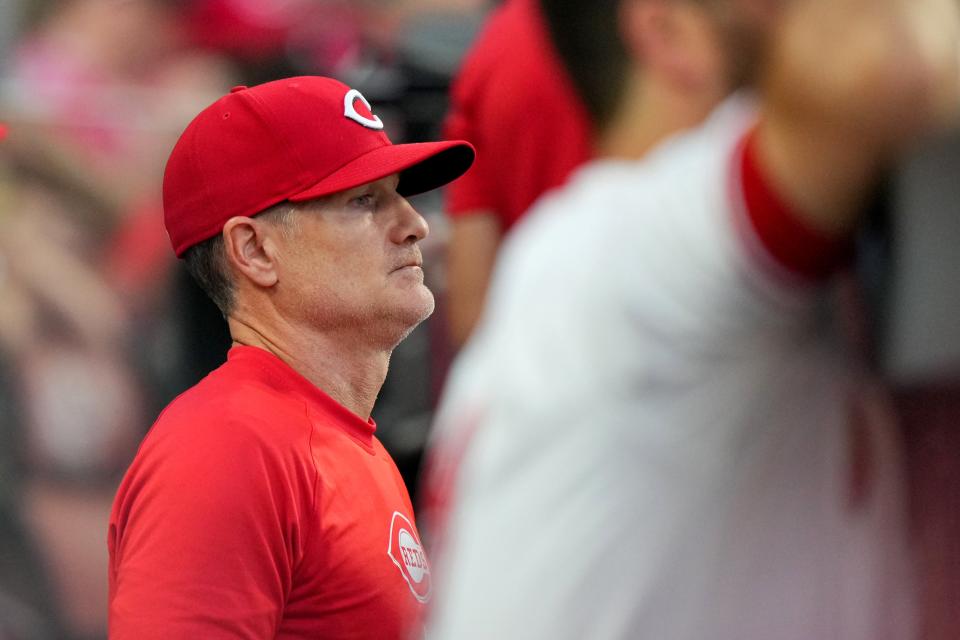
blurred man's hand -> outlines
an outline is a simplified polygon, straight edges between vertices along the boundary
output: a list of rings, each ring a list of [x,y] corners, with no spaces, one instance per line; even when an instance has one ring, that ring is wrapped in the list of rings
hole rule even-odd
[[[779,192],[815,229],[832,236],[845,235],[854,226],[861,204],[882,169],[919,138],[957,121],[960,110],[960,11],[956,0],[796,0],[783,15],[761,88],[763,103],[757,146],[761,163]]]

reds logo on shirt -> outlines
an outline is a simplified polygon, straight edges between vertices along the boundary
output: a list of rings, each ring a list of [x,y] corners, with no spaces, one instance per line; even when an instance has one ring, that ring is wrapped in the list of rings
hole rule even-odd
[[[399,512],[394,512],[390,529],[390,538],[387,552],[394,564],[398,567],[412,592],[418,601],[424,603],[429,600],[431,591],[431,581],[429,564],[415,529],[409,520]]]

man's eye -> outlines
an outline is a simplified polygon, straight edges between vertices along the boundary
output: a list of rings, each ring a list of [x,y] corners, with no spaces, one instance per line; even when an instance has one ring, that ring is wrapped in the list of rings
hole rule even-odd
[[[370,209],[374,208],[376,201],[373,194],[365,194],[354,198],[350,201],[351,205],[359,208]]]

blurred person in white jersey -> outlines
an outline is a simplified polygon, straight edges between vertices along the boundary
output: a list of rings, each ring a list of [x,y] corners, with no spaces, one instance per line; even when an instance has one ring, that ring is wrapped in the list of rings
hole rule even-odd
[[[700,124],[729,92],[744,82],[744,63],[755,43],[748,39],[737,42],[730,56],[726,54],[738,32],[732,25],[724,31],[699,0],[681,0],[647,4],[642,24],[645,39],[643,76],[630,57],[620,23],[622,9],[631,5],[623,0],[599,0],[588,5],[575,0],[517,0],[503,5],[477,43],[479,63],[466,64],[453,100],[457,103],[448,123],[449,132],[482,145],[483,141],[503,147],[449,188],[449,205],[455,218],[451,251],[480,270],[492,268],[495,256],[480,246],[493,247],[477,235],[479,227],[469,221],[486,215],[465,205],[480,198],[505,198],[511,205],[499,208],[505,230],[514,228],[542,194],[562,186],[573,171],[592,157],[625,161],[638,160],[668,137]],[[429,458],[419,508],[425,522],[442,516],[449,493],[444,472],[450,468],[444,455]],[[455,273],[461,266],[451,266],[451,287],[462,287],[460,302],[452,301],[453,306],[473,309],[451,323],[458,347],[469,336],[483,306],[466,283],[466,273]],[[519,107],[538,95],[550,103],[532,119]],[[523,44],[516,38],[517,31],[530,28],[541,36]],[[497,108],[470,107],[470,100],[496,104]],[[495,88],[508,89],[505,96],[484,96]],[[507,162],[499,161],[508,146],[515,151]],[[524,74],[536,76],[538,82],[523,84]],[[522,64],[512,61],[510,54],[526,55]],[[546,162],[538,179],[536,162]],[[556,140],[562,130],[562,145],[549,143]],[[522,164],[521,179],[512,173]],[[538,44],[544,49],[534,54],[530,49]],[[519,122],[528,120],[531,125],[518,128]],[[469,121],[474,125],[467,130],[460,126]],[[489,271],[483,277],[485,291]]]
[[[456,362],[438,416],[429,483],[435,495],[448,492],[434,574],[438,593],[429,628],[431,638],[884,640],[914,638],[910,552],[905,528],[898,444],[888,423],[857,418],[858,373],[834,332],[826,295],[832,275],[845,263],[865,200],[882,171],[921,137],[957,120],[958,11],[954,0],[623,0],[620,10],[626,45],[635,63],[622,114],[676,113],[703,68],[724,69],[757,82],[720,104],[703,125],[658,147],[642,161],[599,160],[579,172],[563,191],[544,198],[506,243],[478,330]]]

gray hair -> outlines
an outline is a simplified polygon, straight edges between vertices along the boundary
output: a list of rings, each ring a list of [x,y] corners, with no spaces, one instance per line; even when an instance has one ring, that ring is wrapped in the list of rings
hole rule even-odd
[[[187,270],[198,285],[215,304],[226,319],[234,309],[235,301],[235,283],[228,267],[225,245],[222,232],[189,248],[183,256]],[[281,228],[285,234],[293,231],[294,214],[297,209],[296,205],[288,201],[284,201],[265,210],[255,216]]]

